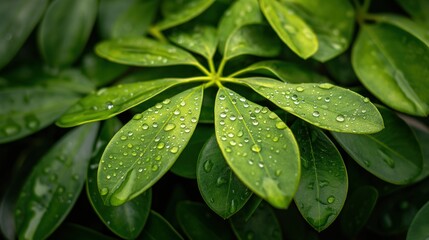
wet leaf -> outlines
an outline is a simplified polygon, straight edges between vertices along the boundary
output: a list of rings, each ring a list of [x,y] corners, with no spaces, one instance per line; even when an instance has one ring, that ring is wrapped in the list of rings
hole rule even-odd
[[[267,108],[251,102],[229,89],[225,88],[220,88],[218,92],[215,107],[215,128],[217,141],[222,152],[228,164],[241,181],[256,194],[267,201],[272,205],[278,208],[287,208],[293,197],[297,189],[300,175],[300,167],[298,147],[294,137],[292,133],[283,121],[274,113]]]
[[[166,220],[158,213],[152,210],[149,215],[149,217],[146,223],[142,233],[137,239],[147,240],[148,239],[152,240],[163,239],[175,240],[176,239],[183,239],[183,237],[172,227],[170,223]]]
[[[281,50],[281,45],[274,33],[267,27],[263,25],[246,25],[235,31],[228,39],[225,46],[224,59],[231,59],[238,56],[246,54],[254,55],[264,57],[271,57],[275,56],[279,54]]]
[[[118,206],[134,198],[144,192],[156,182],[168,171],[185,147],[192,135],[198,122],[203,94],[203,87],[199,86],[180,93],[170,99],[166,99],[160,103],[140,114],[136,114],[130,122],[129,122],[112,138],[103,154],[98,171],[98,184],[100,193],[105,204],[108,205]]]
[[[383,180],[395,184],[406,184],[411,182],[418,176],[421,171],[422,165],[422,153],[418,142],[410,127],[401,119],[392,112],[379,106],[379,110],[383,117],[385,125],[385,129],[378,133],[367,135],[360,135],[332,132],[333,136],[355,161],[361,166],[374,175]]]
[[[260,6],[263,13],[271,26],[286,45],[294,52],[302,58],[307,59],[316,53],[318,49],[318,40],[315,34],[308,24],[304,20],[285,5],[274,0],[260,0]]]
[[[299,84],[289,84],[269,78],[249,78],[245,79],[235,79],[240,83],[245,84],[284,110],[306,121],[319,127],[333,131],[356,133],[372,133],[377,132],[383,129],[383,119],[375,106],[366,98],[352,91],[328,83],[314,84],[307,83]]]
[[[84,184],[87,169],[93,146],[98,128],[98,124],[92,124],[79,127],[71,131],[57,142],[41,160],[37,164],[27,179],[16,204],[15,213],[16,228],[20,239],[43,239],[50,235],[61,223],[65,218],[73,206],[79,195]]]
[[[98,5],[98,0],[57,0],[52,2],[51,2],[44,16],[39,29],[38,36],[39,49],[44,59],[52,66],[61,67],[71,65],[79,56],[83,50],[90,35],[97,15]]]
[[[0,15],[2,18],[0,25],[0,47],[0,69],[6,65],[15,55],[23,45],[34,28],[39,21],[43,14],[48,2],[47,0],[16,0],[12,1],[0,1]]]
[[[99,162],[105,148],[109,141],[122,126],[119,120],[113,117],[105,122],[101,130],[96,144],[96,148],[91,159],[87,174],[86,187],[88,198],[94,210],[107,227],[118,236],[125,239],[134,239],[139,235],[143,228],[149,215],[151,206],[151,191],[149,190],[140,195],[134,199],[118,207],[104,205],[97,186],[97,173]]]
[[[78,101],[79,96],[74,93],[53,87],[31,86],[27,87],[22,87],[4,88],[0,90],[0,143],[9,142],[29,135],[51,124],[64,112],[66,108]]]
[[[57,125],[64,127],[69,127],[79,125],[85,123],[107,119],[127,110],[145,101],[170,88],[179,84],[186,83],[187,79],[158,79],[158,80],[139,82],[135,83],[121,84],[107,88],[103,88],[83,98],[69,109],[57,122]]]
[[[101,42],[96,47],[96,53],[100,56],[114,62],[128,65],[153,67],[158,66],[181,65],[197,65],[198,63],[196,59],[189,53],[179,48],[167,43],[163,43],[146,38],[141,37],[137,38],[131,38],[112,40]]]
[[[324,230],[332,224],[339,214],[344,204],[347,195],[348,183],[347,171],[342,158],[338,150],[328,137],[319,129],[307,124],[302,121],[296,121],[291,128],[297,140],[300,149],[302,170],[299,188],[294,198],[297,206],[302,215],[306,220],[316,231],[320,232]]]
[[[374,94],[380,100],[388,106],[396,110],[409,114],[419,116],[427,116],[429,113],[429,96],[426,90],[429,89],[429,67],[429,49],[424,43],[420,41],[412,35],[394,26],[386,24],[378,24],[374,25],[366,25],[362,27],[353,49],[352,56],[352,63],[357,75],[366,88]]]
[[[429,226],[427,219],[429,219],[429,200],[417,213],[414,218],[408,230],[406,239],[409,240],[423,239],[427,239],[429,236],[428,230]]]
[[[213,135],[203,147],[198,158],[197,169],[197,181],[200,192],[207,205],[218,215],[225,219],[230,217],[242,208],[252,194],[252,193],[235,175],[228,166],[216,141],[216,137]]]
[[[160,30],[164,30],[181,24],[186,22],[194,18],[199,15],[203,12],[215,2],[215,0],[189,0],[185,1],[179,0],[163,0],[161,7],[162,14],[164,17],[161,21],[156,24],[156,28]]]
[[[426,25],[427,26],[429,26],[429,17],[427,13],[427,9],[429,9],[429,2],[425,0],[415,0],[411,1],[407,0],[396,0],[397,3],[410,15],[417,21]]]
[[[208,25],[199,25],[198,24],[191,26],[187,24],[185,29],[185,27],[178,29],[174,29],[170,35],[169,34],[169,39],[176,44],[196,53],[200,54],[207,59],[212,59],[216,51],[218,41],[217,36],[217,32],[215,28]]]

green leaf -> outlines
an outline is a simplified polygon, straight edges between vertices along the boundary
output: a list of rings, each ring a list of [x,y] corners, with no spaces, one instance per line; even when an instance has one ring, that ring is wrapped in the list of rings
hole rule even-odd
[[[25,42],[36,25],[42,16],[47,5],[48,0],[16,0],[12,1],[0,1],[0,15],[2,19],[0,23],[0,36],[2,36],[0,40],[0,69],[4,67],[17,53]]]
[[[242,208],[252,194],[252,193],[235,175],[228,166],[216,141],[216,137],[213,135],[203,147],[198,158],[197,169],[197,181],[200,192],[207,205],[218,215],[225,219],[230,217]]]
[[[412,16],[413,19],[426,25],[426,27],[429,26],[429,17],[427,13],[427,9],[429,9],[429,2],[425,0],[415,0],[411,1],[407,0],[396,0],[396,1],[408,14]]]
[[[366,98],[352,91],[328,83],[314,84],[307,83],[299,84],[289,84],[272,79],[266,78],[249,78],[245,79],[234,79],[237,81],[248,86],[284,110],[306,121],[319,127],[333,131],[356,133],[372,133],[377,132],[383,129],[383,121],[380,114],[375,106]]]
[[[268,60],[264,61],[260,61],[233,74],[229,77],[250,73],[258,73],[266,75],[272,77],[276,77],[281,80],[285,82],[292,83],[305,83],[326,82],[330,82],[330,80],[324,76],[317,73],[313,70],[303,65],[296,63],[292,62],[288,62],[277,60]]]
[[[231,219],[231,225],[234,232],[238,239],[267,239],[273,240],[278,239],[282,239],[281,227],[278,221],[272,208],[267,204],[264,203],[259,205],[257,209],[253,213],[250,218],[246,219],[244,215],[240,214],[234,215]]]
[[[185,27],[173,30],[168,36],[171,41],[180,46],[194,52],[202,55],[207,59],[212,59],[216,51],[218,41],[216,28],[208,25],[194,24],[196,25],[185,25]]]
[[[307,124],[302,121],[296,121],[291,128],[295,136],[298,143],[301,155],[301,164],[302,168],[299,188],[294,198],[297,206],[302,215],[306,220],[316,231],[321,232],[331,225],[339,214],[344,204],[346,198],[348,186],[348,181],[347,172],[342,158],[336,147],[326,135],[319,129]]]
[[[142,233],[138,239],[147,240],[151,240],[166,239],[173,240],[177,239],[179,240],[184,238],[171,226],[171,225],[168,221],[164,219],[161,215],[154,211],[151,211]]]
[[[231,34],[238,29],[244,25],[262,23],[263,21],[263,17],[259,9],[258,0],[238,0],[231,5],[225,12],[222,16],[219,22],[218,30],[219,42],[219,46],[220,52],[224,52],[226,42]]]
[[[274,0],[260,0],[260,6],[263,13],[271,26],[276,32],[283,42],[294,52],[302,58],[307,59],[316,53],[318,49],[318,40],[315,34],[308,24],[304,20],[285,5]]]
[[[251,102],[229,89],[220,87],[215,104],[215,123],[216,137],[220,148],[228,164],[241,181],[255,193],[277,208],[287,208],[291,201],[298,187],[300,172],[300,167],[298,147],[294,137],[292,133],[283,121],[274,113],[267,108]]]
[[[170,170],[175,174],[182,177],[193,179],[197,179],[197,174],[196,172],[198,156],[196,153],[201,149],[207,140],[214,132],[212,125],[205,125],[201,124],[198,125],[189,142],[174,164]],[[213,112],[213,104],[211,109]],[[201,114],[200,117],[201,120]]]
[[[139,235],[143,228],[150,213],[151,201],[151,191],[149,190],[140,195],[134,199],[118,207],[108,206],[104,205],[99,193],[97,185],[97,172],[99,164],[99,161],[106,146],[109,141],[122,126],[119,120],[115,118],[113,118],[106,121],[100,132],[98,139],[96,143],[96,148],[91,159],[87,174],[86,187],[88,198],[93,208],[99,217],[112,232],[124,239],[134,239]]]
[[[418,128],[414,126],[410,125],[411,126],[414,133],[422,151],[423,162],[421,174],[420,172],[419,176],[415,179],[416,182],[424,179],[428,177],[429,175],[429,132],[426,128],[426,130]]]
[[[198,63],[196,59],[189,53],[181,49],[170,44],[158,42],[147,38],[140,37],[138,38],[129,38],[106,41],[99,43],[96,47],[96,53],[100,56],[114,62],[129,65],[154,67],[158,66],[181,65],[197,65]]]
[[[98,124],[93,124],[80,127],[71,131],[57,142],[50,150],[37,164],[26,181],[16,204],[15,214],[15,218],[17,230],[20,239],[44,239],[52,233],[60,224],[65,218],[79,196],[85,180],[87,167],[91,156],[91,152],[98,128]]]
[[[148,189],[164,175],[173,164],[185,147],[192,135],[197,124],[199,116],[203,94],[203,87],[199,86],[180,93],[170,99],[166,99],[160,103],[140,114],[135,115],[133,119],[129,122],[112,138],[103,154],[98,171],[98,184],[104,203],[108,205],[118,206],[136,197]]]
[[[137,1],[142,1],[140,0],[100,0],[99,2],[98,17],[96,22],[98,31],[102,39],[107,39],[112,38],[112,32],[115,24],[118,19],[128,10],[129,10],[133,3]]]
[[[57,0],[50,3],[39,28],[38,37],[39,48],[44,59],[52,66],[60,67],[70,65],[77,59],[83,50],[90,35],[96,18],[98,8],[98,4],[97,0]]]
[[[233,239],[232,233],[226,222],[213,213],[206,205],[200,203],[192,202],[184,201],[186,202],[180,202],[177,204],[176,213],[179,223],[182,229],[185,233],[188,239],[205,239],[220,240]]]
[[[64,127],[69,127],[79,125],[85,123],[107,119],[127,110],[153,97],[171,87],[187,82],[187,79],[158,79],[158,80],[139,82],[135,83],[121,84],[107,88],[103,88],[81,99],[78,103],[74,105],[57,121],[57,125]]]
[[[228,39],[225,46],[224,58],[228,60],[241,55],[248,54],[254,55],[262,57],[273,57],[279,55],[281,50],[281,46],[280,42],[271,29],[264,25],[258,24],[251,25],[246,25],[240,28],[233,33]]]
[[[194,18],[199,15],[203,12],[215,2],[215,0],[189,0],[185,1],[179,0],[163,0],[161,7],[162,13],[164,17],[161,21],[157,23],[155,27],[160,30],[164,30],[181,24],[186,22]]]
[[[429,113],[429,96],[426,90],[429,89],[429,67],[429,48],[422,42],[410,34],[394,26],[386,24],[379,24],[375,25],[366,25],[362,27],[353,49],[352,56],[352,63],[357,75],[366,88],[370,91],[384,103],[394,109],[409,114],[419,116],[427,116]]]
[[[429,220],[429,200],[417,213],[414,218],[408,230],[406,238],[407,240],[426,239],[428,238],[428,232],[429,224],[427,220],[428,218]]]
[[[89,53],[83,58],[82,69],[86,76],[97,86],[103,86],[109,83],[125,73],[128,68],[127,66],[122,65],[111,62],[101,58],[92,53]]]
[[[340,221],[342,230],[344,234],[350,238],[357,236],[367,222],[377,202],[378,196],[378,191],[374,187],[368,186],[362,186],[353,191],[347,200],[342,212]]]
[[[317,52],[312,56],[317,60],[324,62],[335,57],[345,51],[349,46],[354,31],[355,17],[353,6],[351,5],[349,1],[339,0],[283,0],[284,4],[298,15],[311,27],[317,37],[319,46]]]
[[[332,133],[335,138],[340,144],[358,164],[374,175],[383,180],[395,184],[406,184],[411,182],[418,176],[421,171],[422,165],[422,155],[420,147],[415,136],[409,126],[401,119],[392,112],[384,108],[380,107],[379,109],[383,117],[385,125],[385,129],[378,133],[367,135],[360,135],[341,133]]]
[[[79,96],[71,92],[56,88],[51,87],[33,86],[28,87],[21,87],[5,88],[0,91],[0,143],[9,142],[29,135],[41,129],[54,122],[65,110],[68,107],[75,103],[79,98]]]
[[[66,223],[58,228],[58,230],[52,234],[51,239],[72,240],[78,239],[81,240],[113,240],[115,239],[105,235],[104,235],[89,228],[81,226],[76,224]]]

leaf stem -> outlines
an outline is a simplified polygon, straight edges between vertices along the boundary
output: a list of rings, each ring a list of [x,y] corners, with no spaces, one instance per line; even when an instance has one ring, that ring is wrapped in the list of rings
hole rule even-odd
[[[197,67],[199,69],[206,75],[209,77],[212,75],[202,64],[197,61],[197,63],[196,61],[193,65]]]
[[[223,57],[220,63],[217,73],[218,76],[221,77],[223,73],[223,70],[226,64],[227,60],[225,57]]]
[[[354,4],[356,8],[356,19],[359,25],[362,25],[367,18],[368,12],[371,2],[371,0],[364,0],[363,4],[360,4],[359,0],[353,0]]]
[[[216,70],[214,65],[213,58],[208,58],[207,61],[208,59],[208,63],[211,74],[214,74],[212,75],[216,74]]]
[[[149,30],[149,34],[153,36],[155,38],[161,42],[165,43],[169,42],[168,41],[161,31],[155,26],[152,26]]]

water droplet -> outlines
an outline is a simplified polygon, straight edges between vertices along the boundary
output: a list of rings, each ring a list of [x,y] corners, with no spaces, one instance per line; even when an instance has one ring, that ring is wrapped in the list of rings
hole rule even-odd
[[[254,152],[259,153],[261,151],[261,147],[259,145],[255,144],[253,146],[252,144],[251,150]]]
[[[148,123],[147,125],[146,123],[142,125],[142,129],[147,130],[149,128]]]
[[[329,89],[333,88],[333,85],[329,83],[322,83],[318,85],[319,88],[328,90]]]
[[[179,115],[181,113],[179,109],[177,109],[172,113],[175,115]]]
[[[232,198],[230,208],[230,213],[235,213],[237,209],[235,202],[234,198],[233,200]]]
[[[288,126],[282,121],[276,123],[276,128],[280,130],[284,129]]]
[[[39,127],[40,123],[38,119],[33,115],[29,115],[24,118],[25,120],[25,124],[28,129],[33,130],[37,129]]]
[[[304,90],[304,88],[299,86],[299,87],[296,88],[296,91],[301,92],[305,91]]]
[[[106,108],[109,110],[113,108],[114,106],[112,102],[108,101],[107,103],[106,101]]]
[[[181,105],[182,107],[186,105],[186,103],[187,102],[183,101],[180,103],[180,107]]]
[[[158,168],[158,165],[153,165],[152,167],[152,171],[154,171],[154,172],[158,170],[159,166]]]
[[[234,115],[232,115],[228,118],[232,121],[235,121],[236,120],[236,116]]]
[[[256,126],[260,124],[259,123],[255,118],[253,121],[252,119],[252,125]]]
[[[330,196],[329,198],[328,196],[327,202],[330,204],[334,203],[335,199],[335,197],[334,196]]]
[[[331,99],[328,97],[326,97],[325,100],[325,102],[328,102],[326,103],[330,102]]]
[[[176,126],[174,123],[169,123],[164,127],[164,131],[169,131],[173,130]]]
[[[226,183],[227,183],[227,179],[226,179],[223,177],[218,177],[216,182],[217,186],[220,186]]]
[[[164,105],[165,103],[165,105],[170,103],[171,101],[171,100],[167,98],[167,100],[166,98],[163,102]]]
[[[363,97],[363,101],[366,103],[370,102],[369,98],[365,97],[364,99]]]
[[[340,115],[337,116],[336,119],[337,122],[344,122],[345,121],[345,117],[344,116],[340,114]]]
[[[254,161],[250,159],[249,161],[248,159],[248,164],[251,165],[255,164],[254,163]]]
[[[315,117],[319,117],[320,115],[321,114],[317,111],[315,111],[311,114]]]
[[[158,123],[156,122],[155,121],[152,125],[153,128],[157,128],[158,127]]]
[[[378,152],[380,155],[382,159],[390,168],[394,168],[395,166],[395,161],[388,155],[390,154],[388,154],[384,151],[380,149],[379,148]]]
[[[164,148],[165,144],[163,142],[159,142],[157,145],[157,149],[161,149]]]
[[[220,115],[221,118],[224,118],[228,115],[224,112],[221,112]]]
[[[219,97],[220,100],[225,100],[226,97],[224,96],[226,95],[220,94]]]
[[[205,172],[209,173],[212,169],[213,165],[213,163],[209,160],[208,160],[204,163],[203,167]]]
[[[9,136],[16,134],[20,131],[20,126],[16,124],[11,124],[9,125],[8,125],[3,129],[6,135]]]
[[[277,177],[281,175],[282,171],[282,170],[279,169],[275,171],[275,174]]]
[[[107,174],[106,179],[110,180],[108,179],[111,179],[111,177],[112,176],[108,175]]]
[[[100,194],[103,195],[107,195],[108,191],[108,189],[107,188],[103,188],[100,190]]]
[[[164,106],[160,103],[157,103],[155,106],[156,109],[160,109]]]
[[[133,149],[133,146],[130,142],[129,144],[128,142],[127,147],[131,149],[132,147]]]
[[[370,167],[370,162],[368,160],[364,160],[363,162],[366,167]]]

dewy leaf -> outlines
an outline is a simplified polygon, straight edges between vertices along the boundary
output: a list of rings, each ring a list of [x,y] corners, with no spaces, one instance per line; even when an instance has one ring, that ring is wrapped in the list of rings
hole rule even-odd
[[[396,0],[397,3],[402,6],[402,7],[408,14],[412,16],[412,18],[418,22],[425,24],[427,28],[429,25],[429,16],[427,13],[427,9],[429,9],[429,2],[425,0],[415,0],[411,1],[407,0]]]
[[[169,37],[171,41],[189,50],[202,55],[207,59],[212,59],[216,51],[218,41],[217,36],[217,32],[215,28],[208,25],[197,25],[199,24],[191,26],[187,25],[185,29],[185,27],[173,30]]]
[[[93,25],[97,16],[98,4],[98,0],[57,0],[52,2],[51,2],[44,16],[39,29],[38,36],[39,48],[45,60],[51,65],[59,67],[72,64],[79,56],[84,48],[92,30]]]
[[[201,195],[209,207],[220,216],[225,219],[230,217],[240,210],[251,196],[252,192],[239,180],[228,166],[216,141],[216,137],[213,135],[203,147],[198,158],[197,169],[197,179],[198,185]]]
[[[219,46],[220,52],[224,52],[226,42],[230,35],[236,30],[245,25],[252,24],[263,23],[263,17],[260,11],[259,6],[257,0],[238,0],[231,5],[225,12],[221,18],[219,22],[218,30],[219,42]]]
[[[122,238],[127,239],[134,239],[139,235],[143,228],[149,215],[151,206],[151,191],[149,190],[140,195],[134,199],[118,207],[108,206],[104,205],[97,186],[97,172],[101,156],[108,142],[122,126],[121,122],[117,118],[112,118],[105,122],[101,130],[96,144],[96,148],[90,162],[87,172],[86,188],[88,198],[93,208],[100,218],[111,231]]]
[[[138,82],[134,83],[122,84],[107,88],[103,88],[81,99],[78,103],[73,106],[57,121],[57,125],[64,127],[69,127],[79,125],[85,123],[107,119],[127,110],[135,106],[176,85],[188,82],[186,79],[158,79],[158,80]]]
[[[136,197],[148,189],[166,173],[183,150],[191,137],[197,124],[200,112],[203,93],[203,86],[198,86],[178,94],[170,99],[166,99],[160,103],[140,114],[136,114],[131,121],[124,126],[111,140],[106,148],[101,159],[98,174],[98,184],[104,203],[108,205],[118,206]]]
[[[276,56],[280,53],[281,49],[281,44],[275,34],[271,29],[266,26],[259,24],[253,24],[251,25],[246,25],[240,28],[233,33],[228,39],[226,43],[225,48],[224,57],[228,60],[240,55],[249,54],[264,57],[272,57]]]
[[[42,16],[47,5],[48,0],[16,0],[12,1],[0,1],[0,15],[2,19],[0,23],[0,45],[0,69],[8,63],[12,59],[22,46]]]
[[[130,38],[105,41],[96,45],[96,53],[100,56],[114,62],[128,65],[153,67],[158,66],[181,65],[197,65],[198,63],[196,59],[189,53],[179,48],[167,43],[163,43],[143,37],[137,38]]]
[[[23,87],[5,88],[0,91],[0,143],[9,142],[23,137],[33,133],[41,129],[54,122],[65,110],[79,99],[78,95],[72,92],[52,87],[31,86],[29,87]]]
[[[183,238],[171,225],[168,221],[164,219],[161,215],[156,212],[152,210],[150,213],[149,217],[142,232],[142,233],[138,239],[143,239],[141,240],[150,239],[156,240],[157,239],[180,240],[183,240]]]
[[[74,129],[66,135],[54,146],[50,150],[37,164],[27,180],[22,190],[16,205],[15,216],[16,227],[19,234],[19,239],[44,239],[50,235],[61,223],[65,218],[79,196],[85,180],[89,160],[91,156],[92,149],[98,128],[98,124],[90,124]]]
[[[412,182],[418,176],[421,171],[422,165],[422,155],[421,150],[414,134],[408,125],[391,111],[380,107],[379,109],[383,117],[385,125],[385,129],[378,133],[367,135],[360,135],[340,133],[332,133],[335,138],[340,144],[358,164],[374,175],[383,180],[395,184],[406,184]]]
[[[267,60],[265,61],[258,62],[235,73],[230,76],[235,76],[248,73],[258,73],[266,75],[272,77],[276,77],[285,82],[290,83],[304,83],[331,82],[329,79],[317,73],[313,70],[303,65],[293,62],[288,62],[277,60]]]
[[[294,198],[297,206],[302,215],[311,226],[318,232],[322,231],[332,224],[340,212],[344,204],[347,195],[348,183],[347,172],[342,158],[338,150],[328,137],[321,130],[302,121],[296,121],[291,128],[297,140],[300,149],[302,170],[299,188]]]
[[[353,7],[349,1],[339,0],[282,0],[283,3],[290,9],[307,22],[317,36],[319,47],[317,51],[313,56],[317,60],[324,62],[331,59],[345,51],[349,46],[354,29],[355,19]]]
[[[215,125],[216,137],[220,148],[228,164],[241,181],[255,193],[277,208],[287,208],[291,201],[297,189],[300,175],[300,166],[298,146],[292,133],[283,121],[273,112],[266,108],[249,101],[231,90],[226,88],[220,88],[218,92],[215,104]]]
[[[408,230],[406,239],[409,240],[422,239],[426,239],[428,238],[428,234],[429,222],[426,220],[429,219],[429,200],[416,214],[413,219]]]
[[[163,30],[179,25],[188,21],[199,15],[203,12],[215,2],[215,0],[189,0],[185,1],[181,0],[163,0],[161,7],[162,13],[164,17],[161,21],[157,23],[155,27],[159,29],[159,30]]]
[[[377,24],[375,25],[364,25],[361,29],[353,49],[352,56],[352,63],[357,75],[366,88],[376,96],[384,103],[394,109],[409,114],[419,116],[427,116],[429,113],[429,94],[426,93],[429,88],[429,60],[429,49],[424,43],[420,41],[412,35],[394,26],[386,24]]]
[[[316,53],[318,49],[318,40],[315,34],[308,24],[304,20],[285,5],[274,0],[260,0],[260,6],[263,13],[270,24],[282,40],[290,49],[301,57],[305,59],[310,57]]]
[[[245,79],[234,79],[237,81],[250,87],[263,96],[284,110],[306,121],[319,127],[333,131],[356,133],[360,134],[377,132],[383,129],[383,119],[375,106],[366,98],[352,91],[328,83],[314,84],[307,83],[299,84],[289,84],[269,78],[247,78]]]

